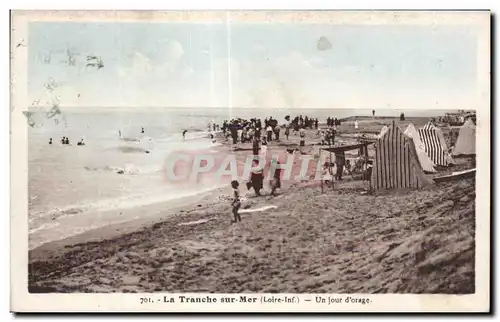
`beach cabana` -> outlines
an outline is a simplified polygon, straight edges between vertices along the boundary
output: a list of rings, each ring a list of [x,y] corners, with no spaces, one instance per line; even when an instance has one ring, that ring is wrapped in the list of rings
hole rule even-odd
[[[425,152],[425,146],[421,140],[417,130],[411,122],[406,129],[404,134],[412,139],[414,144],[418,159],[422,168],[424,172],[435,173],[436,171],[434,168],[434,163]]]
[[[345,158],[345,152],[350,151],[359,150],[359,156],[363,158],[367,161],[368,159],[368,146],[375,142],[365,141],[364,140],[358,143],[336,146],[324,147],[320,149],[320,160],[321,158],[321,152],[322,150],[326,151],[330,153],[330,160],[329,158],[330,163],[329,170],[333,176],[332,167],[332,153],[335,154],[336,161],[340,157]],[[361,179],[365,181],[362,174]],[[323,181],[321,185],[323,191]],[[369,178],[365,179],[368,180]]]
[[[440,166],[447,166],[454,163],[451,157],[448,152],[448,148],[443,132],[437,127],[433,123],[429,122],[422,128],[418,130],[419,136],[425,147],[425,152],[434,163],[435,165]]]
[[[419,189],[432,183],[426,176],[419,162],[413,139],[405,135],[400,128],[393,124],[382,137],[378,139],[375,145],[375,158],[370,183],[371,188],[376,190],[381,189],[408,188]]]
[[[452,154],[453,156],[466,155],[476,155],[475,147],[475,143],[476,139],[475,137],[476,127],[470,118],[468,119],[460,129]]]

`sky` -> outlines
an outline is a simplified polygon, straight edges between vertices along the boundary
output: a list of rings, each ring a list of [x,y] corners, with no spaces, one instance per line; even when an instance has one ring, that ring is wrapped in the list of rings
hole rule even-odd
[[[477,31],[468,26],[322,25],[315,24],[185,23],[128,23],[34,22],[29,25],[28,46],[28,94],[30,102],[50,105],[55,96],[61,106],[98,107],[211,107],[328,108],[384,108],[407,109],[429,108],[466,109],[476,108]],[[100,69],[85,66],[87,54],[101,57],[104,67]],[[44,85],[52,80],[58,85],[52,94]],[[74,67],[68,63],[67,50],[75,60]]]

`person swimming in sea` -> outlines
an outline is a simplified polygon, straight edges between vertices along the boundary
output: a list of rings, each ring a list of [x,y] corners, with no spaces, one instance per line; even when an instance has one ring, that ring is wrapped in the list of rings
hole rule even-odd
[[[144,127],[141,128],[141,133],[145,133]]]
[[[82,138],[81,141],[76,144],[79,146],[83,146],[86,144],[82,141],[84,140]]]

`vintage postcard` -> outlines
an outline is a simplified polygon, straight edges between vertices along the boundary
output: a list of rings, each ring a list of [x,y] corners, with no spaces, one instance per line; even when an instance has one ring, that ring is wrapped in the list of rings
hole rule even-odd
[[[490,311],[490,11],[12,11],[11,16],[11,310],[17,312],[486,312]]]

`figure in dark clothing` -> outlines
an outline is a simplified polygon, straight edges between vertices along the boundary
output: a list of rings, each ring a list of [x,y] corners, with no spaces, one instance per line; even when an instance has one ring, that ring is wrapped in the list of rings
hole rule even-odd
[[[336,158],[337,171],[336,174],[336,180],[342,180],[342,176],[345,163],[345,156],[344,152],[340,152],[335,154]]]
[[[279,141],[280,135],[280,128],[279,126],[275,126],[274,130],[276,141]]]
[[[234,216],[234,221],[231,222],[235,223],[239,221],[241,222],[241,218],[239,213],[238,212],[241,206],[240,195],[239,189],[239,185],[238,181],[234,180],[231,183],[231,184],[233,191],[233,199],[231,204],[232,208],[232,212]]]
[[[259,166],[259,161],[257,160],[253,160],[252,163],[252,170],[250,175],[250,179],[251,185],[253,188],[256,194],[256,196],[260,196],[261,195],[260,191],[263,187],[263,178],[264,176],[262,167]]]
[[[77,143],[77,146],[83,146],[86,144],[82,141],[84,140],[82,138],[81,141]]]
[[[299,132],[300,140],[300,145],[301,147],[305,146],[305,136],[306,132],[305,132],[304,128],[301,128]]]
[[[318,123],[319,123],[317,118],[316,117],[314,124],[315,122],[315,128],[317,131],[318,127]]]
[[[69,145],[70,144],[69,140],[70,139],[66,137],[65,139],[65,143],[63,144]]]
[[[49,144],[52,145],[52,138],[49,139]]]
[[[237,144],[237,130],[235,125],[233,124],[231,125],[230,126],[230,130],[233,144]]]
[[[259,154],[260,147],[259,144],[259,138],[258,136],[254,136],[252,144],[253,155],[258,156]]]
[[[65,143],[66,141],[66,137],[63,137],[61,141],[61,145],[62,143],[63,145],[67,143]]]
[[[279,188],[281,188],[281,170],[283,170],[279,168],[280,164],[281,163],[277,160],[276,160],[273,162],[274,164],[271,169],[274,167],[274,172],[273,177],[270,184],[271,186],[271,195],[274,196],[276,195],[276,190]]]
[[[145,133],[144,128],[143,126],[141,129],[141,133]]]

